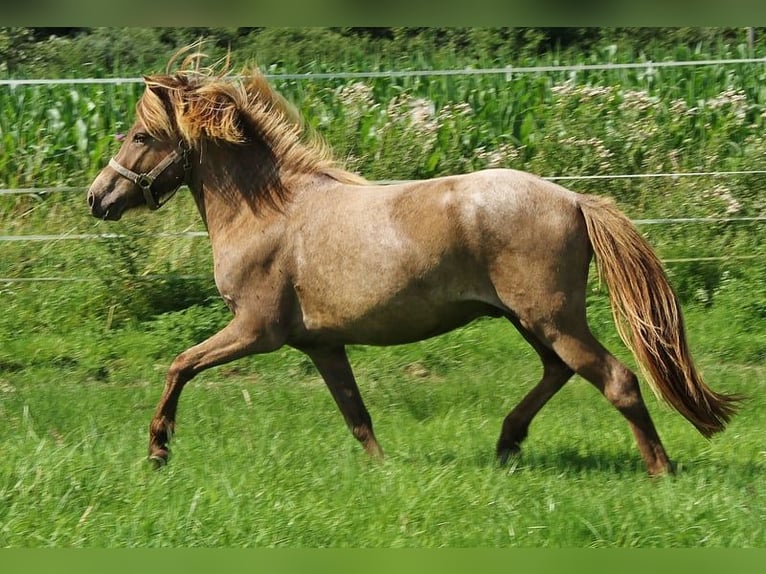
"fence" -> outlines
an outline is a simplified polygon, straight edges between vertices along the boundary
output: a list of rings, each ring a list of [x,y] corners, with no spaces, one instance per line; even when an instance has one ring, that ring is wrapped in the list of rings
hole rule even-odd
[[[349,72],[289,74],[265,74],[271,80],[294,80],[351,79],[425,77],[506,74],[572,73],[594,71],[673,68],[680,67],[749,65],[766,65],[766,58],[739,58],[707,60],[590,64],[562,66],[540,66],[439,70]],[[746,175],[765,175],[765,170],[622,174],[579,176],[553,176],[544,178],[553,181],[698,177],[730,177]],[[122,84],[143,82],[142,78],[117,78],[24,79],[0,79],[0,86],[15,87],[33,85]],[[632,221],[637,225],[668,225],[686,223],[702,224],[723,223],[766,222],[766,216],[754,217],[730,217],[638,219]],[[118,239],[125,236],[117,234],[82,234],[48,235],[0,235],[0,242],[31,242]],[[75,192],[84,193],[85,189],[81,187],[43,187],[39,188],[10,188],[0,189],[0,195],[66,193]],[[14,278],[0,278],[0,282],[66,281],[89,281],[89,278],[43,277],[18,277]],[[665,259],[665,263],[735,259],[754,259],[759,255],[732,256]],[[186,231],[182,232],[159,233],[151,236],[162,237],[205,237],[207,232]],[[387,184],[400,183],[399,179],[373,182]]]
[[[652,70],[665,68],[734,65],[766,64],[766,58],[739,58],[704,60],[619,63],[533,66],[519,67],[509,66],[489,68],[471,68],[436,70],[345,72],[264,74],[270,80],[309,80],[332,79],[360,79],[426,77],[513,74],[568,73],[595,71],[644,69]],[[143,79],[136,77],[125,78],[80,78],[58,79],[0,79],[0,86],[48,85],[107,84],[143,83]]]

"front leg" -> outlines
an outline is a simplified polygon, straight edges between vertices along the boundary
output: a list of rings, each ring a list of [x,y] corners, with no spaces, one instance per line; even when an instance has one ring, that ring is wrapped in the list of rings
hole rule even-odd
[[[256,323],[245,320],[237,316],[223,329],[203,342],[185,351],[176,357],[167,373],[165,387],[150,424],[149,451],[149,459],[159,467],[167,463],[169,452],[168,444],[174,431],[177,406],[180,395],[185,384],[195,376],[204,370],[252,354],[269,352],[278,349],[283,343],[282,339],[268,333]]]
[[[367,454],[375,458],[382,458],[383,452],[374,435],[371,418],[364,404],[345,351],[343,346],[338,347],[302,349],[310,358],[318,370],[328,387],[346,422],[354,437],[361,442]]]

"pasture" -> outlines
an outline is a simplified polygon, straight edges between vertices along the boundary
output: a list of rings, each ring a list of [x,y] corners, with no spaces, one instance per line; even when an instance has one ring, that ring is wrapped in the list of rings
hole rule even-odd
[[[494,444],[502,417],[539,378],[538,358],[506,322],[483,320],[454,333],[414,345],[382,349],[354,348],[350,355],[387,458],[381,463],[370,462],[348,432],[322,381],[299,353],[290,351],[244,360],[199,376],[183,396],[170,464],[158,473],[146,463],[146,431],[164,370],[174,354],[162,332],[81,333],[77,338],[45,334],[24,336],[3,348],[0,516],[2,546],[118,547],[139,546],[336,547],[703,547],[760,547],[766,540],[764,423],[763,366],[716,358],[723,338],[728,347],[744,339],[722,314],[690,313],[690,336],[704,372],[717,390],[747,392],[751,398],[726,432],[708,442],[678,415],[648,397],[649,407],[678,473],[674,478],[648,479],[625,422],[591,386],[577,377],[560,392],[534,422],[520,460],[502,469],[495,465]],[[606,340],[611,348],[620,348],[614,335]]]
[[[691,350],[711,388],[749,397],[727,430],[708,442],[676,413],[658,403],[642,380],[642,390],[659,433],[677,469],[677,476],[649,479],[626,423],[590,384],[575,376],[535,419],[519,460],[503,468],[495,464],[494,447],[503,417],[540,378],[539,359],[507,321],[479,320],[455,332],[416,344],[385,348],[352,347],[349,354],[386,458],[372,463],[348,432],[330,394],[306,358],[292,350],[245,359],[202,373],[184,390],[169,466],[155,472],[146,462],[147,427],[168,365],[178,352],[218,330],[229,317],[213,286],[208,239],[183,233],[203,231],[188,194],[183,191],[157,214],[140,213],[113,225],[91,220],[81,191],[0,195],[0,236],[52,236],[0,242],[0,446],[0,547],[762,547],[766,542],[766,396],[766,270],[762,218],[765,97],[762,67],[717,67],[561,75],[315,82],[287,81],[279,85],[350,165],[371,179],[421,178],[503,164],[548,176],[707,172],[696,177],[587,179],[563,183],[571,188],[613,196],[631,218],[709,218],[639,227],[665,261],[684,308]],[[130,123],[140,85],[18,87],[0,89],[1,187],[83,187],[117,147],[112,136]],[[608,348],[635,370],[635,364],[615,333],[605,293],[593,269],[589,291],[589,324]],[[76,234],[120,236],[69,240]]]

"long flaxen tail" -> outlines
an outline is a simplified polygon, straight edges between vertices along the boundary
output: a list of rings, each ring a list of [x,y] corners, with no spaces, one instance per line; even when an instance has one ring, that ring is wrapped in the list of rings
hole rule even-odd
[[[706,437],[723,430],[735,412],[742,397],[717,393],[707,386],[694,364],[688,348],[681,309],[660,262],[653,250],[631,222],[610,200],[596,196],[584,195],[578,200],[596,258],[599,273],[609,289],[613,315],[620,337],[633,353],[646,379],[654,393],[672,406],[690,422]]]

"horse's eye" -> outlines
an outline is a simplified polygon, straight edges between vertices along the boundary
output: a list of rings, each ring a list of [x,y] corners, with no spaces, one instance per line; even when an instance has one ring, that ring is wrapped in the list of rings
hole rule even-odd
[[[133,142],[135,143],[142,144],[147,142],[148,136],[147,134],[139,132],[139,133],[134,134],[133,138]]]

